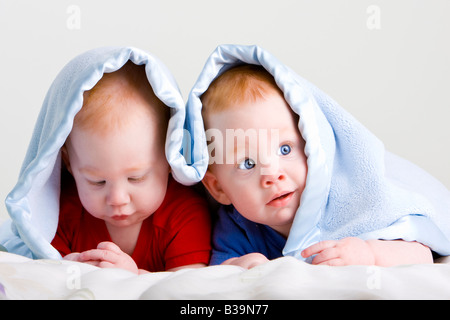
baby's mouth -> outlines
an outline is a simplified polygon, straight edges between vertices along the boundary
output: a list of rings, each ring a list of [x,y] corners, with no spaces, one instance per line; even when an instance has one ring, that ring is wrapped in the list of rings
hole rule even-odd
[[[131,215],[116,215],[112,216],[112,219],[118,221],[122,221],[128,219],[128,217]]]
[[[275,196],[275,197],[267,203],[267,205],[277,207],[279,207],[287,205],[291,199],[294,193],[295,192],[283,192],[281,193]]]

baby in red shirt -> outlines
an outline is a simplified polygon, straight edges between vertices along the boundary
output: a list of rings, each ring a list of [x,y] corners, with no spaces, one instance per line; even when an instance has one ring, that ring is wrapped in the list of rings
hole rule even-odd
[[[210,255],[210,220],[206,201],[190,188],[180,185],[172,179],[164,148],[170,110],[155,95],[146,77],[145,68],[128,61],[121,69],[111,73],[105,73],[99,82],[90,90],[84,93],[83,107],[75,117],[73,128],[62,149],[62,156],[66,172],[63,168],[61,183],[60,214],[57,231],[52,244],[66,259],[88,263],[101,267],[120,267],[134,272],[174,270],[186,267],[200,267],[208,264]]]

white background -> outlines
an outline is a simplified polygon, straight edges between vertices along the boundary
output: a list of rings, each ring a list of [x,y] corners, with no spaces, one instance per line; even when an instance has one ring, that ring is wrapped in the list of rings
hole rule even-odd
[[[408,159],[427,170],[450,188],[450,56],[450,1],[446,0],[275,0],[163,0],[157,1],[71,0],[0,0],[0,204],[0,219],[7,216],[3,201],[16,182],[38,113],[46,93],[55,76],[67,62],[80,53],[95,47],[110,45],[129,45],[138,47],[156,55],[167,65],[176,78],[185,100],[209,54],[221,43],[258,44],[332,97],[378,136],[385,144],[387,149]]]

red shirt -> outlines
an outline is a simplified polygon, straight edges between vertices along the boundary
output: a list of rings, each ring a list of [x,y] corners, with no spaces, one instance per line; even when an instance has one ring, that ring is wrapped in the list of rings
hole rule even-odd
[[[149,217],[143,221],[135,249],[131,256],[135,261],[138,268],[153,272],[166,270],[185,265],[197,263],[209,264],[211,246],[210,242],[211,236],[211,223],[206,201],[192,189],[178,183],[170,177],[165,198],[159,208]],[[64,256],[72,252],[81,252],[91,249],[95,249],[101,241],[111,241],[105,222],[92,216],[82,207],[73,178],[68,174],[62,180],[60,203],[60,212],[57,232],[52,242],[53,246]]]

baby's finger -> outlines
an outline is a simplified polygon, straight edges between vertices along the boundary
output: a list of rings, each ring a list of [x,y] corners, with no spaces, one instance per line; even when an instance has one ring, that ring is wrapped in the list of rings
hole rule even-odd
[[[105,261],[113,262],[115,261],[117,256],[114,252],[107,250],[96,249],[92,249],[81,253],[80,256],[80,260],[83,261],[88,261],[92,260]]]
[[[328,248],[323,250],[314,257],[311,263],[315,265],[321,264],[328,261],[335,259],[339,257],[338,254],[337,250],[333,247],[332,248]]]
[[[102,261],[100,262],[99,262],[98,266],[102,268],[111,268],[116,267],[115,264],[112,263],[107,261]]]
[[[99,267],[100,261],[96,260],[86,260],[88,261],[83,261],[84,263],[89,264],[94,266]]]
[[[321,241],[315,244],[314,244],[309,247],[305,249],[301,252],[302,257],[307,258],[324,250],[330,248],[335,247],[337,241],[331,240],[327,240],[329,241]]]
[[[79,261],[79,257],[80,253],[76,252],[72,253],[71,253],[65,256],[64,255],[64,260],[75,261]]]
[[[117,254],[121,254],[122,252],[122,250],[114,243],[109,241],[105,241],[98,244],[97,249],[108,250],[113,252]]]
[[[319,265],[337,266],[344,266],[346,265],[344,261],[340,258],[335,258],[330,260],[324,261],[318,264]]]

